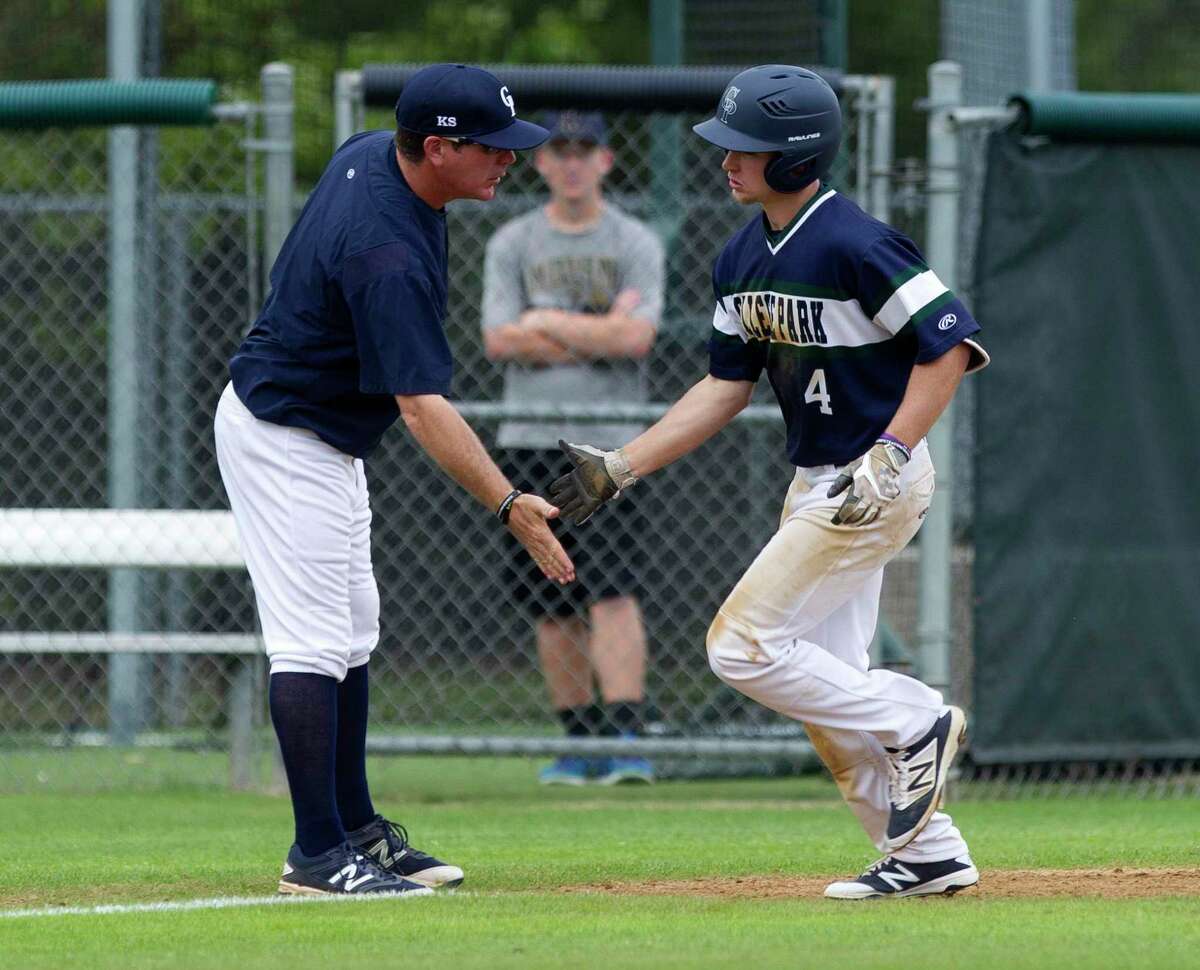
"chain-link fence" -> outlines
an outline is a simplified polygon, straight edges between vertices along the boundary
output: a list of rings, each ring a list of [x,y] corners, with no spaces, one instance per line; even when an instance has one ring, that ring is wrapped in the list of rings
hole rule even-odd
[[[227,507],[212,451],[211,411],[225,379],[226,363],[261,302],[262,149],[290,153],[290,145],[264,145],[259,104],[205,104],[209,125],[99,127],[109,115],[171,114],[171,81],[121,86],[90,82],[77,86],[0,85],[7,129],[0,147],[0,385],[9,404],[0,418],[2,557],[0,575],[0,788],[67,782],[85,787],[136,780],[226,781],[224,758],[159,759],[151,766],[131,751],[109,757],[95,749],[113,742],[203,750],[228,747],[231,722],[246,721],[242,735],[250,737],[260,704],[251,700],[258,664],[230,655],[255,648],[253,598],[241,566],[224,570],[95,568],[122,563],[117,538],[104,518],[37,519],[22,527],[14,510],[221,509]],[[25,97],[42,101],[50,117],[14,119],[11,108]],[[126,545],[149,547],[158,536],[136,530]]]
[[[225,501],[212,453],[211,416],[233,352],[261,300],[258,237],[272,232],[271,193],[255,163],[260,148],[279,162],[282,142],[259,130],[259,111],[244,105],[245,125],[138,130],[135,250],[116,250],[106,131],[92,127],[16,132],[4,144],[1,332],[7,348],[0,379],[13,402],[0,427],[6,461],[4,506],[13,509],[223,509]],[[68,568],[46,535],[29,540],[36,562],[0,572],[4,593],[0,721],[10,757],[0,785],[131,783],[225,778],[222,752],[236,752],[235,781],[251,783],[266,751],[261,681],[251,589],[241,570],[167,568],[175,559],[103,551],[185,534],[169,520],[105,521],[118,534],[74,536],[88,567]],[[491,750],[551,751],[560,733],[541,676],[529,616],[511,601],[512,556],[501,530],[398,429],[369,463],[383,632],[373,663],[373,745],[376,750],[437,750],[469,736]],[[635,572],[649,646],[644,737],[701,752],[705,739],[751,738],[758,767],[794,764],[807,751],[798,729],[723,688],[708,671],[703,646],[706,627],[725,593],[772,532],[790,476],[777,409],[767,393],[733,428],[638,491],[631,528],[641,532]],[[705,373],[713,259],[748,214],[728,200],[719,166],[721,154],[689,132],[721,91],[715,89],[702,111],[610,111],[607,117],[616,164],[607,182],[608,202],[651,226],[666,252],[665,309],[655,349],[644,365],[645,399],[584,406],[580,421],[598,421],[613,407],[648,421]],[[527,157],[517,164],[494,202],[450,206],[452,297],[446,326],[456,358],[455,397],[490,448],[502,417],[502,368],[485,357],[479,328],[484,246],[499,224],[546,201],[543,183]],[[885,216],[888,157],[877,154],[890,136],[887,78],[843,79],[847,143],[833,182]],[[885,612],[899,641],[913,634],[913,553],[895,566]],[[201,547],[228,525],[199,524]],[[117,320],[120,293],[133,294],[127,320]],[[118,399],[134,420],[114,423]],[[122,358],[120,332],[134,352]],[[390,128],[390,114],[367,120]]]

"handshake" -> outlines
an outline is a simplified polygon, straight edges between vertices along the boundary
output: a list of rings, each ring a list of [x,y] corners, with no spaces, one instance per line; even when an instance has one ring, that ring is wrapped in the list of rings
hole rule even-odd
[[[909,448],[890,435],[883,435],[866,454],[842,467],[826,493],[830,499],[845,492],[845,498],[832,517],[833,524],[860,527],[873,523],[890,503],[901,495],[900,474],[910,457]],[[583,525],[606,502],[637,481],[624,450],[603,451],[591,446],[571,444],[559,439],[559,445],[571,463],[572,470],[554,481],[550,488],[551,501],[559,508],[562,515],[576,525]]]
[[[559,508],[562,515],[576,525],[583,525],[604,504],[637,481],[623,449],[604,451],[588,445],[571,444],[559,439],[559,445],[570,462],[573,470],[554,481],[550,487],[551,501]]]

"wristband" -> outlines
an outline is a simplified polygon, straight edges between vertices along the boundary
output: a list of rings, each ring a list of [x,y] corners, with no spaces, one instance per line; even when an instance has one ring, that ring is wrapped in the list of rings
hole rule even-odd
[[[877,440],[887,442],[896,446],[904,453],[906,459],[911,459],[911,449],[905,443],[895,436],[885,432],[881,434]]]
[[[510,517],[513,505],[518,497],[523,494],[521,490],[517,489],[513,489],[501,502],[495,514],[501,523],[507,525]]]
[[[629,460],[623,448],[605,454],[605,469],[619,490],[623,490],[635,483],[639,479],[632,472]]]

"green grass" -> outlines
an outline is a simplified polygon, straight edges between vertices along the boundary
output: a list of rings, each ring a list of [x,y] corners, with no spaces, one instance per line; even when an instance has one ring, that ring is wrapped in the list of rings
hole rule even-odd
[[[330,965],[346,968],[442,964],[463,967],[692,967],[734,964],[768,967],[927,963],[951,967],[1200,967],[1200,897],[1122,900],[970,898],[845,905],[819,899],[724,899],[561,892],[562,887],[642,880],[759,875],[830,876],[855,872],[875,855],[828,783],[816,778],[659,784],[651,788],[539,790],[530,763],[518,760],[388,759],[372,766],[380,807],[409,826],[418,845],[465,866],[469,880],[459,894],[432,899],[202,911],[0,919],[0,965],[7,967],[284,967]],[[269,894],[290,836],[290,810],[284,798],[196,789],[79,795],[48,792],[0,797],[0,909]],[[1109,799],[967,802],[952,807],[985,876],[989,868],[1200,867],[1194,802]]]

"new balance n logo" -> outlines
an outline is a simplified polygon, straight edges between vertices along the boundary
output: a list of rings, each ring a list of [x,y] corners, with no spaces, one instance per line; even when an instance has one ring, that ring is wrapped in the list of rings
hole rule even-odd
[[[889,885],[893,891],[899,891],[907,884],[911,885],[920,881],[919,877],[901,863],[893,861],[890,871],[884,868],[877,873],[878,878]]]

